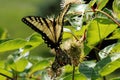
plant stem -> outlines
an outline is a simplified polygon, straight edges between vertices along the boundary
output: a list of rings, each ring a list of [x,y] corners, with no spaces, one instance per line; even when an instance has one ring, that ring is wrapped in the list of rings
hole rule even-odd
[[[74,64],[73,67],[73,71],[72,76],[72,80],[74,80],[75,68]]]
[[[99,10],[94,10],[101,13],[105,15],[118,25],[120,28],[120,23],[107,13],[103,11]],[[88,12],[94,12],[92,11],[85,11]]]
[[[106,77],[104,75],[103,80],[106,80]]]
[[[4,74],[0,73],[0,75],[1,75],[9,79],[13,80],[14,79]]]
[[[96,10],[97,11],[107,16],[108,17],[120,27],[120,23],[111,16],[105,12],[104,11]]]

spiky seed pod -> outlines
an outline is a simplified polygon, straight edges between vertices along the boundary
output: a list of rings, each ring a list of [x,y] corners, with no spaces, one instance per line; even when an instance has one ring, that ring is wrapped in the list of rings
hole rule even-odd
[[[60,4],[62,9],[63,8],[67,5],[70,4],[81,4],[82,1],[80,0],[62,0],[61,4]]]
[[[65,42],[64,43],[62,46],[62,47],[66,52],[71,59],[71,64],[75,66],[78,66],[81,61],[83,61],[85,56],[84,55],[84,50],[83,52],[84,45],[83,47],[83,42],[75,40],[76,39],[70,39]]]

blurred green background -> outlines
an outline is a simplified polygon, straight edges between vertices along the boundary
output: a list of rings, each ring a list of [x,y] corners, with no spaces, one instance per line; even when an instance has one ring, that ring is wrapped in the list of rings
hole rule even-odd
[[[9,35],[9,38],[25,38],[32,34],[33,32],[33,30],[32,30],[26,25],[21,21],[21,17],[22,18],[25,16],[40,16],[44,17],[49,16],[53,14],[58,14],[55,12],[59,12],[60,8],[60,4],[59,6],[60,0],[9,0],[11,1],[5,0],[0,0],[0,27],[1,27],[7,30]]]
[[[25,39],[29,37],[30,35],[31,37],[31,34],[35,32],[36,31],[34,31],[21,21],[22,18],[26,16],[38,16],[45,17],[49,16],[56,15],[59,13],[60,9],[60,0],[9,0],[11,1],[7,0],[0,0],[0,28],[6,29],[8,33],[8,38],[10,39],[21,38]],[[32,50],[30,55],[39,56],[37,55],[44,57],[51,55],[48,52],[50,51],[45,49],[49,49],[44,43],[43,45],[38,47],[33,50]],[[6,59],[6,57],[9,57],[7,56],[13,52],[9,51],[3,54],[0,54],[0,56],[3,56],[0,59]]]

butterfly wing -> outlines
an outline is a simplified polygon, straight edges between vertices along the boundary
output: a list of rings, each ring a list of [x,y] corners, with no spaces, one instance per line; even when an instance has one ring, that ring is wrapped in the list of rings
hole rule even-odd
[[[70,5],[67,5],[61,12],[56,19],[52,21],[48,19],[39,17],[37,16],[29,16],[22,18],[22,21],[30,27],[37,32],[41,34],[45,42],[45,44],[46,42],[48,46],[52,48],[58,49],[61,43],[62,37],[63,27],[63,23],[64,17],[69,8]]]
[[[24,17],[22,20],[22,21],[34,30],[42,35],[43,40],[44,38],[45,44],[46,42],[48,46],[52,48],[58,48],[60,44],[62,39],[61,40],[62,34],[62,30],[63,32],[62,28],[63,30],[62,26],[56,24],[56,21],[52,21],[48,19],[43,18],[36,16],[26,16],[28,17]]]

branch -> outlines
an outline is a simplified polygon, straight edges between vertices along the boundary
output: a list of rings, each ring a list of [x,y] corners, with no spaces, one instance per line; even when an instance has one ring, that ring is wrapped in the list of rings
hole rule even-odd
[[[111,16],[105,12],[104,11],[96,10],[97,11],[107,16],[108,17],[120,27],[120,23]]]

